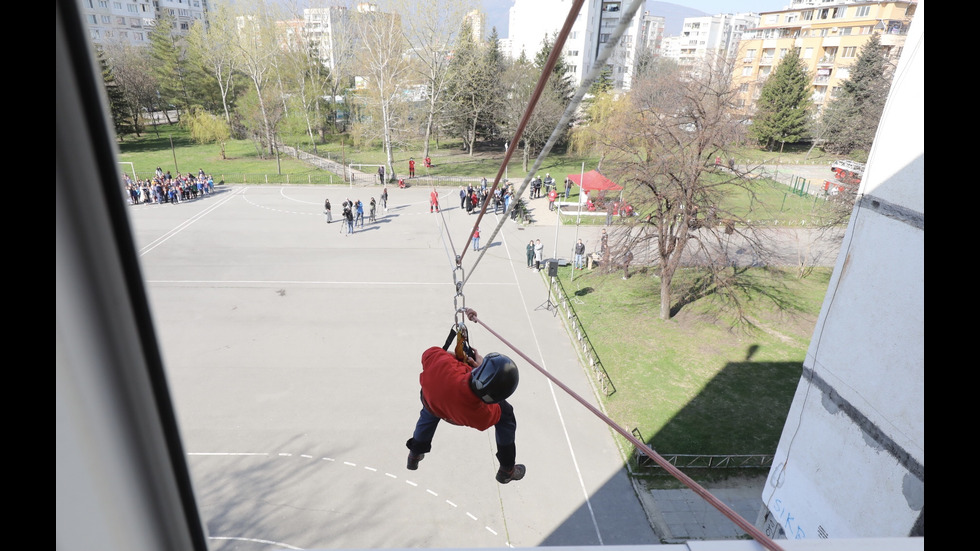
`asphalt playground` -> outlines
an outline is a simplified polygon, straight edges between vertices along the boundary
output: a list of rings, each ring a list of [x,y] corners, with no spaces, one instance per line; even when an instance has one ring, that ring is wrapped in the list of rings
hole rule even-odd
[[[429,188],[389,186],[389,208],[348,236],[341,230],[340,205],[346,199],[380,198],[380,186],[306,186],[220,185],[214,195],[176,205],[130,205],[128,211],[201,515],[213,550],[372,548],[479,548],[653,544],[662,543],[625,471],[611,428],[518,355],[515,348],[598,408],[591,383],[559,316],[547,307],[546,275],[526,268],[525,247],[530,239],[542,239],[546,257],[568,257],[578,237],[593,251],[600,229],[549,224],[545,198],[531,202],[537,222],[526,227],[509,220],[496,232],[501,217],[487,212],[480,225],[482,250],[475,252],[467,239],[477,217],[459,208],[458,188],[440,188],[441,213],[429,213]],[[406,471],[406,442],[418,417],[420,356],[429,346],[442,346],[461,306],[475,308],[482,323],[505,338],[507,345],[480,325],[468,322],[471,344],[482,353],[497,351],[514,357],[521,369],[520,385],[511,400],[518,418],[517,459],[528,467],[524,480],[498,485],[492,429],[485,432],[443,424],[418,471]],[[335,222],[328,225],[322,212],[325,197],[331,198]],[[462,269],[455,269],[455,255],[463,254]],[[466,281],[459,295],[453,282]]]

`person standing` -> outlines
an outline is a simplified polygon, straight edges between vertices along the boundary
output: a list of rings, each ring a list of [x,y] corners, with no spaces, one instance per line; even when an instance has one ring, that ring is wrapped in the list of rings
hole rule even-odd
[[[380,165],[378,171],[379,180],[379,184],[384,184],[385,182],[385,169],[384,165]]]
[[[498,353],[492,353],[482,356],[474,349],[470,347],[470,355],[461,359],[444,349],[434,346],[424,351],[421,359],[422,371],[419,377],[421,409],[412,437],[405,443],[409,451],[406,466],[407,470],[417,470],[420,462],[431,449],[432,440],[440,421],[444,420],[450,424],[471,427],[483,432],[493,426],[499,466],[495,478],[501,485],[524,478],[527,468],[522,464],[516,464],[516,432],[517,424],[513,406],[506,401],[516,390],[519,380],[519,372],[515,363],[508,357]],[[476,320],[476,311],[466,308],[466,313],[471,321]]]
[[[608,244],[608,236],[606,232],[605,228],[603,228],[601,233],[600,242],[600,252],[602,259],[602,266],[604,270],[609,265],[610,252]]]
[[[539,238],[535,242],[534,253],[535,251],[535,270],[540,271],[543,258],[543,245]]]
[[[628,280],[630,276],[629,275],[629,266],[633,259],[633,254],[630,248],[627,248],[626,252],[625,252],[623,260],[624,266],[624,273],[623,280]]]
[[[410,178],[414,178],[415,174],[415,163],[414,158],[410,158],[409,163],[409,176]]]
[[[569,178],[565,178],[565,189],[564,196],[566,200],[569,200],[572,186],[572,182]]]
[[[326,198],[324,206],[324,210],[328,224],[332,222],[332,217],[331,204],[329,198]]]
[[[477,226],[473,235],[473,251],[479,251],[480,247],[480,230]]]
[[[557,192],[555,188],[552,188],[548,193],[548,199],[549,211],[553,211],[555,208],[555,202],[557,198]]]
[[[438,192],[434,186],[430,194],[430,213],[436,212],[437,214],[439,211],[439,196]]]
[[[613,219],[613,215],[615,207],[614,206],[614,202],[610,201],[606,201],[606,226],[611,225]]]
[[[374,197],[371,197],[369,205],[370,207],[369,215],[369,219],[372,223],[376,222],[376,217],[377,203]]]
[[[460,186],[459,196],[460,198],[460,208],[463,209],[465,208],[465,202],[468,195],[466,190],[464,186]]]
[[[526,248],[526,252],[527,268],[530,269],[534,267],[535,249],[535,245],[534,240],[530,240]]]
[[[585,246],[582,239],[578,239],[574,249],[574,267],[580,270],[584,269],[584,262]]]
[[[385,212],[387,212],[388,208],[387,201],[388,203],[388,190],[386,186],[385,186],[381,195],[381,199],[383,208],[384,208]]]
[[[550,173],[547,173],[543,183],[544,183],[547,192],[553,189],[558,189],[555,180],[551,177]]]
[[[364,212],[363,203],[358,199],[355,204],[356,211],[355,226],[359,222],[360,227],[363,227],[364,223]]]
[[[347,231],[345,235],[351,235],[354,231],[354,222],[353,207],[350,202],[344,202],[343,214],[344,220]]]

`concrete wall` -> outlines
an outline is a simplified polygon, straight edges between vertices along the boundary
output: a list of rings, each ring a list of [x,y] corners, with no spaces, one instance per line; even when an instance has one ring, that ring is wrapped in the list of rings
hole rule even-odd
[[[804,364],[804,373],[789,413],[762,497],[768,509],[767,529],[779,525],[790,539],[873,537],[924,535],[924,80],[923,6],[920,2],[899,65],[829,288]]]

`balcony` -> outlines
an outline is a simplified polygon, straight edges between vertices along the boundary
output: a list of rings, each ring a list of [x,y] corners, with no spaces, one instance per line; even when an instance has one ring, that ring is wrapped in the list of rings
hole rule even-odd
[[[760,60],[759,64],[760,66],[767,65],[772,65],[774,60],[774,56],[770,56],[768,57],[764,57]]]
[[[819,65],[834,65],[836,58],[836,56],[825,56],[819,59],[817,63]]]

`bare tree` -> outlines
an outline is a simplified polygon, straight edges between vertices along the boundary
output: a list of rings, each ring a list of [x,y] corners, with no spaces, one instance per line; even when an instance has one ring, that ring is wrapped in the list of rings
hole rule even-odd
[[[157,81],[152,72],[152,60],[145,48],[134,46],[126,42],[115,42],[104,45],[104,50],[106,58],[114,73],[115,81],[126,100],[127,105],[131,110],[130,117],[137,132],[143,127],[143,113],[152,113],[157,109],[158,98],[156,92],[158,88]]]
[[[644,251],[659,268],[661,301],[660,318],[669,320],[680,307],[697,298],[709,295],[726,300],[738,320],[744,320],[743,295],[739,291],[746,268],[750,266],[769,267],[771,253],[759,231],[748,218],[726,209],[725,197],[737,192],[753,198],[755,182],[737,169],[716,161],[721,158],[729,159],[730,148],[743,142],[745,125],[735,114],[728,70],[707,65],[689,73],[666,65],[647,72],[616,105],[609,124],[624,130],[607,134],[606,139],[612,178],[625,186],[624,199],[634,207],[639,216],[628,218],[611,243],[614,258],[630,249],[639,259]],[[702,276],[674,302],[672,282],[681,265],[697,266]],[[756,209],[765,207],[756,202]]]
[[[386,155],[386,177],[390,182],[396,179],[393,164],[394,123],[405,86],[410,76],[410,62],[406,52],[406,44],[401,27],[401,18],[398,14],[386,13],[376,10],[376,5],[359,5],[357,11],[351,14],[351,20],[358,43],[357,62],[365,81],[364,93],[358,95],[377,120],[376,127],[380,134]]]
[[[424,146],[423,157],[429,157],[429,148],[435,120],[442,106],[442,101],[448,86],[450,61],[453,57],[452,52],[464,20],[464,16],[476,7],[476,2],[469,0],[400,0],[395,10],[401,13],[411,13],[418,14],[407,18],[404,22],[405,37],[419,63],[428,90],[426,118],[424,126]]]
[[[263,149],[268,148],[269,155],[274,155],[274,136],[275,130],[272,123],[271,107],[266,103],[272,99],[267,89],[276,77],[274,59],[280,52],[276,38],[274,20],[263,0],[243,0],[235,5],[241,10],[235,20],[237,29],[236,51],[239,65],[252,82],[256,95],[262,127]]]
[[[188,48],[194,53],[191,57],[199,61],[208,74],[214,77],[219,87],[226,122],[231,128],[231,111],[228,99],[234,95],[234,81],[237,59],[235,52],[237,37],[235,19],[232,12],[226,4],[217,4],[209,13],[207,24],[198,20],[191,28],[186,37]]]
[[[512,135],[515,131],[528,107],[541,71],[523,55],[509,66],[503,75],[501,84],[504,91],[501,128],[504,133]],[[564,106],[551,86],[546,86],[529,118],[519,141],[519,145],[522,149],[522,165],[524,172],[528,170],[531,158],[535,153],[535,149],[543,146],[553,131],[555,126],[563,114]]]

